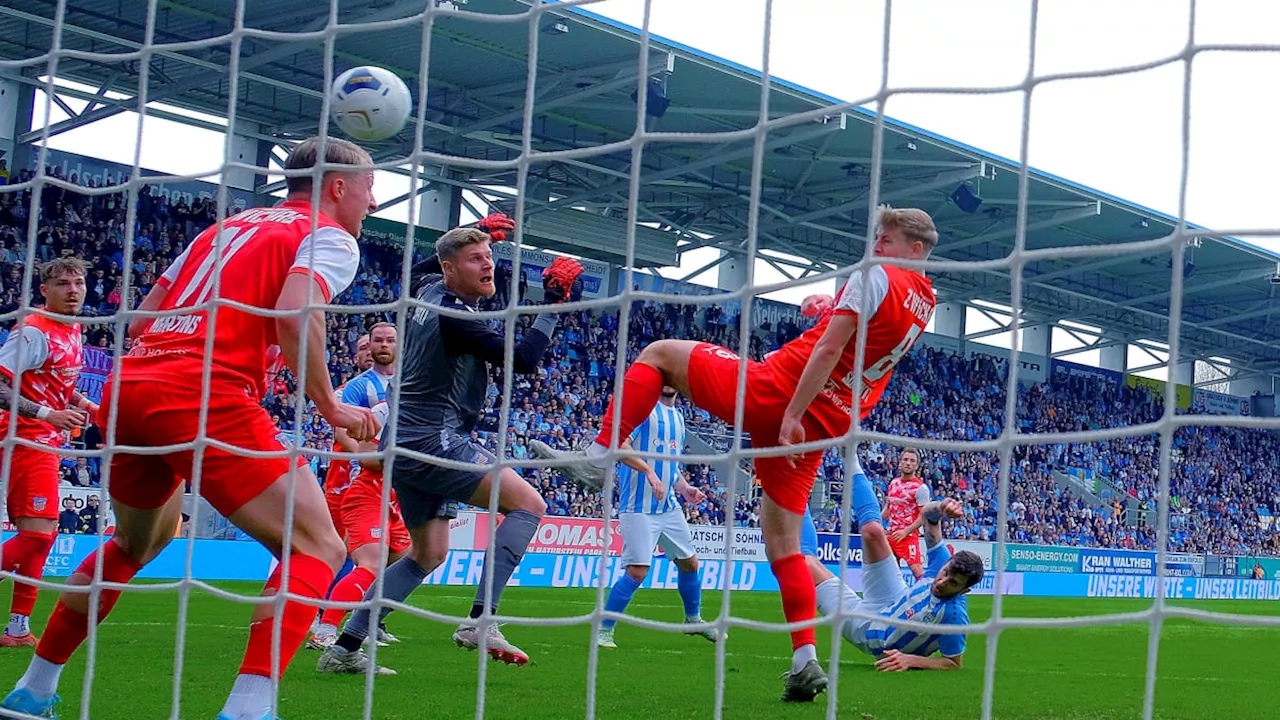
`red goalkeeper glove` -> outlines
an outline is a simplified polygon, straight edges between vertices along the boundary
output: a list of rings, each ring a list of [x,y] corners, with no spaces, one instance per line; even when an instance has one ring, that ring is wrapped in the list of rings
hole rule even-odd
[[[581,299],[583,288],[583,284],[580,277],[584,269],[578,261],[565,257],[557,257],[550,266],[542,273],[542,278],[544,293],[544,304],[558,304],[566,302],[573,302]]]
[[[494,241],[499,242],[506,240],[508,232],[514,231],[516,226],[514,221],[503,213],[493,213],[482,220],[476,225],[477,229],[490,235]]]

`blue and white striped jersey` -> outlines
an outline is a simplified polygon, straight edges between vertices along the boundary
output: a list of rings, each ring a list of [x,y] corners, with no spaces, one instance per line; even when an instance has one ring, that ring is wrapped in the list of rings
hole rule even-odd
[[[380,402],[387,402],[387,394],[393,381],[393,376],[383,375],[377,372],[373,367],[356,376],[346,383],[341,396],[342,403],[350,405],[368,408],[372,408]]]
[[[685,421],[679,409],[659,402],[646,421],[635,430],[629,440],[635,450],[659,453],[672,456],[671,460],[646,458],[664,485],[665,493],[662,501],[656,500],[651,487],[644,475],[619,462],[618,466],[619,512],[658,514],[677,508],[674,487],[680,476],[680,463],[676,458],[683,453],[686,438]]]
[[[942,625],[962,625],[968,623],[967,594],[944,600],[935,597],[932,592],[932,584],[938,573],[951,557],[951,551],[945,543],[941,543],[928,551],[928,564],[922,577],[909,587],[904,596],[898,602],[881,611],[886,621],[873,621],[865,631],[866,646],[862,650],[878,656],[889,650],[927,657],[938,651],[945,657],[956,657],[965,651],[965,636],[961,634],[940,635],[920,632],[895,625],[893,621],[907,620]]]

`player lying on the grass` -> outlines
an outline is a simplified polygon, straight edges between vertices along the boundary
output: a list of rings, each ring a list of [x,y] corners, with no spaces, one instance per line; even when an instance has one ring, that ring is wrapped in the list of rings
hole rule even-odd
[[[355,567],[330,589],[328,599],[340,602],[356,602],[362,598],[386,563],[379,542],[382,532],[380,508],[382,480],[382,463],[375,458],[352,462],[353,476],[336,496],[339,500],[339,518],[335,525],[340,528]],[[381,321],[369,329],[369,352],[373,363],[371,367],[345,384],[341,395],[343,402],[353,406],[366,407],[385,417],[387,396],[393,382],[398,337],[395,325]],[[327,608],[307,643],[307,648],[323,650],[337,640],[337,627],[348,611],[342,608]],[[393,500],[391,511],[390,561],[394,562],[409,545],[408,537],[401,522],[397,532],[398,510]],[[379,441],[355,442],[343,431],[335,429],[335,439],[341,437],[344,444],[353,442],[357,452],[375,452]],[[399,640],[379,625],[376,638],[383,645]],[[328,492],[325,497],[331,504],[334,493]]]
[[[459,625],[452,637],[459,646],[477,650],[482,640],[477,620],[487,609],[492,613],[536,531],[547,504],[538,491],[510,467],[491,471],[497,457],[469,438],[485,406],[490,366],[505,366],[505,336],[471,314],[480,299],[495,295],[491,240],[502,240],[515,223],[498,213],[485,219],[477,228],[455,228],[437,239],[432,267],[440,272],[414,278],[410,289],[423,304],[408,312],[401,377],[393,392],[394,433],[384,433],[379,450],[394,448],[412,451],[428,458],[397,456],[388,468],[412,542],[404,557],[385,568],[382,597],[403,603],[447,556],[450,519],[456,517],[459,501],[489,509],[493,484],[498,483],[498,509],[505,516],[496,530],[493,558],[483,566],[470,618]],[[337,641],[325,650],[316,667],[323,672],[364,673],[371,664],[360,648],[369,632],[371,612],[363,608],[352,613]],[[554,333],[558,315],[543,311],[514,345],[512,372],[524,374],[536,372]],[[580,263],[562,256],[543,272],[544,306],[579,299],[582,291]],[[496,624],[489,624],[485,644],[490,655],[506,663],[525,664],[529,655],[506,640]],[[445,459],[468,467],[438,465],[432,458]],[[492,576],[492,599],[486,586]],[[442,314],[442,307],[459,314]],[[364,599],[375,598],[372,589]]]
[[[329,165],[315,182],[312,174],[287,177],[288,197],[282,206],[250,209],[203,231],[166,271],[139,307],[146,311],[177,311],[160,317],[134,317],[128,330],[135,344],[103,389],[103,407],[116,406],[112,417],[117,445],[155,447],[192,444],[199,435],[239,448],[282,455],[250,458],[215,446],[205,446],[199,467],[192,449],[153,454],[116,453],[112,458],[109,487],[117,523],[114,536],[76,568],[52,613],[27,672],[3,701],[3,708],[48,718],[56,717],[58,679],[66,663],[87,636],[91,594],[74,589],[91,584],[100,561],[102,581],[125,584],[166,547],[182,515],[184,478],[198,478],[200,492],[217,511],[288,563],[278,565],[262,592],[272,596],[284,586],[290,594],[317,601],[325,595],[346,551],[331,522],[320,486],[302,457],[290,463],[271,417],[262,406],[269,346],[277,345],[293,373],[305,367],[305,392],[331,426],[344,428],[357,440],[372,438],[378,428],[370,410],[344,405],[335,395],[328,371],[324,312],[303,309],[326,304],[352,282],[360,264],[358,238],[364,217],[374,209],[372,159],[362,148],[344,140],[311,138],[295,146],[286,161],[286,170],[304,170]],[[274,602],[255,606],[245,656],[219,720],[267,720],[273,717],[276,681],[307,636],[316,605],[289,600],[278,614]],[[96,621],[103,622],[120,597],[120,589],[99,589]],[[286,508],[293,495],[292,545],[284,545]],[[290,312],[270,319],[240,306]],[[214,297],[239,303],[211,306]],[[319,214],[313,214],[313,194],[318,197]],[[200,380],[209,371],[207,395]]]
[[[675,404],[677,394],[674,388],[664,386],[660,400],[647,420],[636,429],[624,447],[659,453],[672,459],[655,460],[652,465],[641,458],[626,458],[618,469],[618,515],[623,541],[621,557],[625,572],[612,587],[605,605],[605,610],[622,613],[648,575],[655,546],[659,546],[678,569],[677,589],[684,606],[686,624],[700,623],[701,573],[683,509],[674,497],[677,492],[694,505],[706,500],[704,493],[687,482],[677,459],[685,448],[686,433],[684,416]],[[616,620],[604,619],[596,636],[600,647],[615,648],[614,635]],[[715,642],[718,636],[715,628],[688,632]]]
[[[917,271],[879,263],[852,275],[835,301],[832,312],[821,317],[816,325],[761,362],[746,360],[743,425],[756,448],[793,446],[811,440],[839,438],[850,429],[854,386],[860,389],[860,414],[864,420],[880,398],[898,361],[910,351],[932,316],[936,300],[930,281]],[[602,418],[601,430],[585,454],[558,452],[536,441],[530,446],[537,457],[575,460],[561,469],[566,477],[588,486],[602,487],[615,428],[615,401],[621,401],[616,443],[626,439],[649,414],[665,384],[674,387],[700,407],[728,423],[736,422],[739,372],[743,363],[733,351],[707,343],[662,339],[645,347],[626,374],[621,397],[612,399]],[[760,525],[772,571],[777,578],[785,617],[790,624],[814,619],[816,612],[815,592],[800,545],[803,516],[824,452],[820,449],[797,456],[756,456],[755,467],[762,486]],[[939,240],[932,220],[923,210],[879,208],[873,254],[879,258],[926,259]],[[817,660],[815,631],[809,627],[791,632],[793,656],[782,694],[783,701],[810,702],[827,687],[827,677]],[[864,362],[857,366],[857,333],[860,315],[867,316]]]
[[[913,669],[959,670],[965,648],[964,634],[936,634],[897,625],[904,621],[944,625],[964,625],[969,623],[966,593],[984,577],[983,560],[975,553],[963,550],[953,555],[942,537],[941,520],[963,516],[963,506],[953,498],[930,502],[921,510],[926,539],[928,563],[923,576],[910,585],[904,580],[881,519],[878,500],[862,468],[855,463],[852,479],[854,511],[862,546],[862,595],[861,599],[816,558],[816,535],[813,549],[805,548],[809,567],[816,590],[818,609],[824,615],[834,614],[837,607],[878,615],[878,619],[849,618],[842,628],[842,635],[861,650],[877,658],[876,669],[886,672]]]
[[[0,440],[9,432],[16,385],[17,437],[33,442],[37,447],[14,445],[10,460],[6,508],[18,533],[3,544],[1,566],[6,571],[37,580],[41,579],[48,555],[54,543],[59,512],[55,503],[60,483],[58,449],[62,448],[68,432],[96,418],[98,407],[74,389],[83,364],[81,325],[32,313],[12,329],[0,353]],[[85,268],[77,258],[58,258],[39,267],[45,310],[72,317],[80,312],[85,295]],[[0,640],[0,647],[33,646],[39,639],[30,631],[29,618],[37,598],[37,587],[23,582],[14,582],[10,620]]]

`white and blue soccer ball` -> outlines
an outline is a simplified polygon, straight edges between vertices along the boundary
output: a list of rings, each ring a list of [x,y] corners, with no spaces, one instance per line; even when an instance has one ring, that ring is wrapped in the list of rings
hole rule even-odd
[[[331,109],[335,122],[351,138],[358,141],[375,142],[390,138],[402,129],[411,112],[412,100],[408,87],[394,72],[375,66],[360,66],[346,71],[334,81],[331,91]]]

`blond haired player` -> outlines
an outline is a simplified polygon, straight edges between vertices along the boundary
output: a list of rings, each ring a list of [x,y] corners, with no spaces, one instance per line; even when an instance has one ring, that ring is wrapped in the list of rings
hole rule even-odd
[[[919,452],[913,448],[904,448],[899,455],[898,467],[900,475],[890,482],[886,496],[886,501],[881,517],[888,522],[890,547],[894,558],[906,563],[917,580],[924,576],[924,569],[920,547],[920,531],[925,522],[921,510],[932,500],[930,488],[918,474],[920,466]]]
[[[10,452],[7,510],[19,533],[3,544],[1,567],[5,570],[39,581],[57,532],[60,450],[68,432],[97,416],[98,407],[74,389],[83,365],[81,325],[34,312],[12,329],[0,353],[0,439],[8,436],[16,387],[17,437],[34,443],[36,447],[14,444]],[[85,295],[85,268],[77,258],[58,258],[40,268],[44,309],[65,317],[79,314]],[[37,597],[37,586],[19,582],[14,585],[9,623],[0,639],[0,647],[34,646],[39,639],[30,632],[29,619]]]
[[[860,388],[860,413],[864,419],[880,398],[898,361],[914,346],[932,316],[936,300],[930,281],[919,272],[887,264],[876,264],[852,275],[834,302],[834,310],[815,325],[762,362],[746,361],[743,430],[751,434],[754,447],[787,447],[813,440],[842,437],[850,428],[854,386]],[[616,442],[627,439],[653,409],[664,385],[673,386],[699,406],[726,422],[735,422],[741,361],[731,350],[706,343],[662,339],[647,346],[625,375]],[[760,524],[772,570],[777,578],[786,621],[796,624],[816,617],[816,593],[801,546],[804,512],[824,452],[816,450],[800,455],[755,457],[755,465],[763,490]],[[927,258],[939,239],[932,220],[923,210],[879,207],[872,251],[876,257],[918,260]],[[541,458],[584,460],[561,468],[566,477],[586,486],[602,487],[615,427],[613,398],[603,416],[601,431],[585,454],[563,453],[535,440],[530,447]],[[793,656],[781,699],[808,703],[827,687],[827,677],[816,658],[815,631],[810,627],[792,632]],[[856,338],[860,315],[867,316],[864,363],[856,366]],[[879,504],[873,493],[876,521],[879,517]]]
[[[343,140],[310,138],[295,146],[285,163],[286,170],[313,172],[287,177],[288,199],[281,206],[248,210],[202,232],[175,261],[139,307],[164,315],[134,318],[129,330],[136,342],[104,389],[104,405],[117,404],[113,421],[117,444],[152,447],[192,443],[203,423],[206,438],[247,450],[283,452],[274,423],[261,405],[268,348],[278,344],[292,372],[305,377],[305,391],[328,422],[363,441],[378,431],[371,411],[342,404],[334,393],[326,364],[325,313],[303,308],[327,303],[350,284],[358,269],[360,251],[356,240],[365,216],[374,209],[372,159],[362,148]],[[83,562],[67,583],[88,585],[100,561],[103,580],[126,584],[171,541],[182,510],[184,477],[198,479],[200,493],[221,513],[283,560],[266,584],[264,595],[280,590],[317,600],[323,597],[347,553],[330,520],[319,483],[304,462],[292,463],[285,457],[247,457],[208,445],[197,468],[192,450],[154,454],[115,454],[112,459],[110,491],[118,526],[112,539]],[[243,662],[219,720],[268,720],[273,717],[275,681],[305,638],[315,607],[291,600],[278,615],[272,603],[256,606]],[[60,671],[88,634],[88,593],[64,593],[55,607],[28,670],[2,704],[3,708],[53,718]],[[101,623],[119,598],[119,591],[103,589],[96,618]],[[291,492],[294,505],[291,545],[285,546],[284,517]],[[243,307],[289,312],[270,319]],[[273,635],[279,633],[279,664],[273,664]],[[208,398],[198,381],[209,372]],[[208,305],[215,297],[237,303]]]

